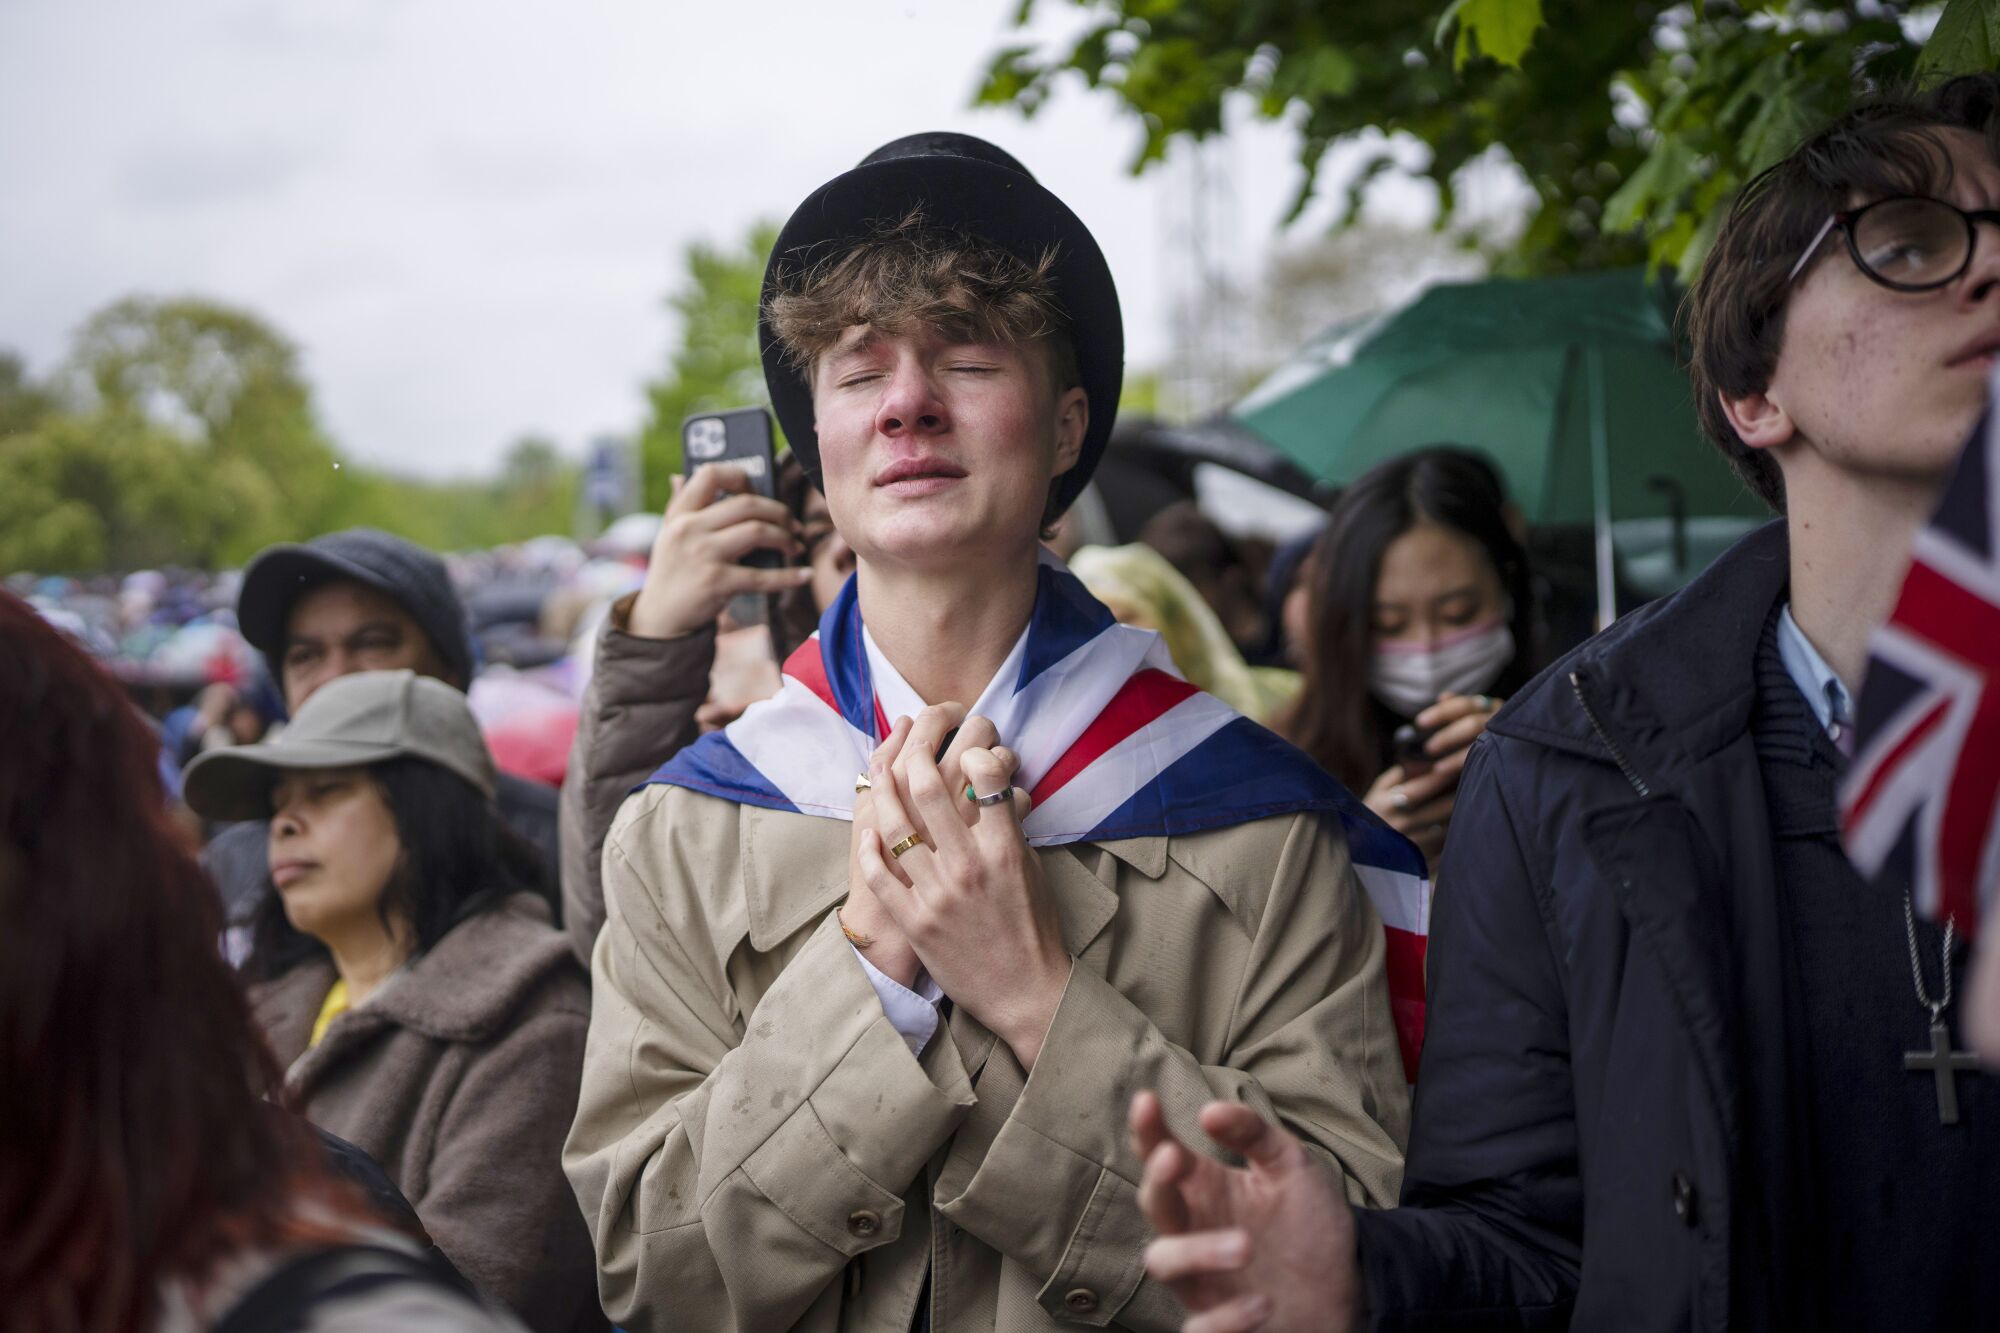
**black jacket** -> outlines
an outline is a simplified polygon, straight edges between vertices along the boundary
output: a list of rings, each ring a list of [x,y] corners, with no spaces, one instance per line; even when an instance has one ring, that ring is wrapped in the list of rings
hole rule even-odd
[[[1783,1329],[1799,1276],[1782,1271],[1790,1247],[1775,1242],[1786,1217],[1813,1206],[1795,1135],[1785,1132],[1805,1076],[1785,1028],[1789,997],[1769,819],[1751,728],[1759,635],[1789,579],[1786,531],[1776,522],[1746,537],[1682,592],[1624,619],[1540,675],[1499,713],[1469,760],[1438,885],[1429,953],[1429,1010],[1401,1208],[1357,1217],[1367,1302],[1379,1328]]]

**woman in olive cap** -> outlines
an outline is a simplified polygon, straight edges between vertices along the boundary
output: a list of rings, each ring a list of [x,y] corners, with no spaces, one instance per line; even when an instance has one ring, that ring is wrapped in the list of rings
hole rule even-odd
[[[496,818],[493,763],[462,693],[404,669],[344,676],[316,691],[275,743],[208,752],[187,770],[184,794],[194,810],[213,819],[269,819],[270,893],[257,920],[248,971],[254,1012],[285,1070],[284,1096],[313,1122],[370,1152],[405,1193],[439,1246],[470,1279],[546,1333],[602,1326],[587,1232],[561,1172],[560,1150],[577,1097],[588,1011],[586,980],[538,894],[535,854]]]

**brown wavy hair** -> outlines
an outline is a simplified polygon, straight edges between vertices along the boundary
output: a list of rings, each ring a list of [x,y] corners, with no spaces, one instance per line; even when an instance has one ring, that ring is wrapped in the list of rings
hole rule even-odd
[[[1782,348],[1793,266],[1832,213],[1848,208],[1854,199],[1906,194],[1941,197],[1951,188],[1952,162],[1938,131],[1959,128],[1982,134],[2000,157],[2000,74],[1977,74],[1953,80],[1926,94],[1884,93],[1860,105],[1806,139],[1784,159],[1749,181],[1735,200],[1683,304],[1682,317],[1692,348],[1690,371],[1698,420],[1737,474],[1776,513],[1786,512],[1783,480],[1775,461],[1764,451],[1746,445],[1732,427],[1720,401],[1762,392],[1769,387]],[[1813,267],[1844,249],[1839,233],[1827,233],[1814,255]]]
[[[1082,382],[1069,320],[1054,285],[1057,252],[1052,246],[1030,261],[964,231],[931,225],[920,209],[816,260],[782,269],[764,309],[786,360],[812,383],[819,358],[836,345],[847,329],[865,325],[893,336],[928,326],[954,342],[1041,346],[1051,374],[1051,388],[1059,396]],[[1041,522],[1045,541],[1062,513],[1060,476],[1053,480]]]
[[[781,272],[766,310],[787,359],[810,380],[819,357],[836,345],[846,329],[866,325],[892,335],[927,326],[954,340],[1008,344],[1045,343],[1058,394],[1081,382],[1067,316],[1054,287],[1056,252],[1052,247],[1031,262],[960,230],[931,226],[919,210],[815,262]]]
[[[155,736],[108,674],[18,598],[0,591],[0,875],[0,1238],[0,1329],[101,1333],[149,1328],[167,1284],[204,1281],[218,1261],[247,1247],[346,1240],[366,1214],[357,1192],[330,1177],[309,1126],[265,1103],[281,1076],[234,977],[216,949],[224,918],[219,898],[170,824]]]

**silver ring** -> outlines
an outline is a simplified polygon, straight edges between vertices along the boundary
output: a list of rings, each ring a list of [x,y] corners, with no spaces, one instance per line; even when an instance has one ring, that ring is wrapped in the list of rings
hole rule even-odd
[[[1409,798],[1406,792],[1400,787],[1395,787],[1389,794],[1389,801],[1393,808],[1399,811],[1407,809],[1409,805]]]
[[[982,808],[996,805],[1010,800],[1015,788],[1011,785],[996,793],[984,796],[975,796],[971,799],[975,805]]]
[[[1489,695],[1482,694],[1477,696],[1475,701],[1480,711],[1485,712],[1493,712],[1496,708],[1495,700]]]

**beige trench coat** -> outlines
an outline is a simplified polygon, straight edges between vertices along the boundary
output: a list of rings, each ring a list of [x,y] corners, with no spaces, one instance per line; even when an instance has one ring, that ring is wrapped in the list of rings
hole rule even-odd
[[[1176,1329],[1185,1314],[1141,1265],[1149,1231],[1135,1203],[1140,1164],[1128,1149],[1125,1111],[1136,1089],[1157,1088],[1176,1129],[1192,1135],[1198,1108],[1213,1097],[1239,1098],[1289,1125],[1337,1172],[1351,1201],[1384,1207],[1395,1202],[1407,1125],[1407,1094],[1386,990],[1383,931],[1351,869],[1338,827],[1314,815],[1278,817],[1199,835],[1064,846],[1038,852],[1076,966],[1030,1078],[995,1036],[960,1009],[916,1059],[892,1026],[834,916],[844,896],[849,826],[840,821],[740,806],[682,789],[652,785],[627,800],[607,840],[603,873],[609,922],[597,943],[583,1089],[563,1159],[595,1240],[605,1310],[626,1329],[909,1330],[928,1268],[933,1328],[942,1333],[1089,1326]]]

